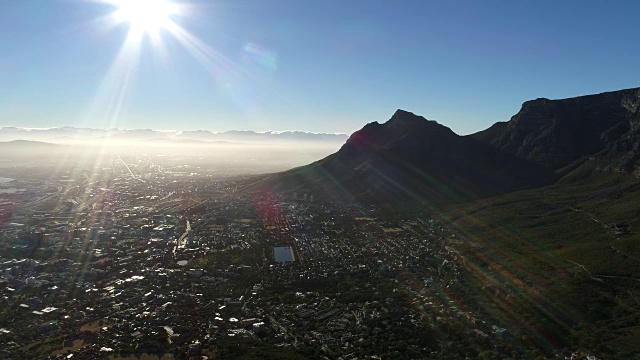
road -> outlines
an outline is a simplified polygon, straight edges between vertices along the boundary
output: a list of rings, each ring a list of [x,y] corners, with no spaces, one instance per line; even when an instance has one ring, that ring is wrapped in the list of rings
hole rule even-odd
[[[145,181],[133,174],[133,173],[127,164],[123,161],[119,155],[120,154],[115,154],[119,160],[127,169],[133,178],[142,182],[145,183]]]
[[[176,242],[173,252],[174,257],[175,259],[175,255],[178,248],[182,248],[187,244],[184,244],[186,238],[191,230],[191,226],[189,220],[186,220],[186,227],[185,231]]]

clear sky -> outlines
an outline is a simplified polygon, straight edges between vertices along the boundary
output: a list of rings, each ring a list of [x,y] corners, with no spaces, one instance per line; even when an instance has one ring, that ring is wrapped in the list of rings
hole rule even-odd
[[[45,127],[71,126],[223,131],[228,130],[293,130],[351,133],[370,121],[386,121],[398,107],[438,121],[461,134],[471,133],[508,119],[518,111],[522,102],[539,97],[560,98],[640,86],[640,49],[638,45],[640,1],[506,1],[502,1],[262,0],[227,0],[173,1],[184,6],[162,17],[156,37],[151,30],[133,33],[145,15],[128,13],[123,16],[117,0],[0,0],[0,126]],[[156,14],[152,8],[142,12]]]

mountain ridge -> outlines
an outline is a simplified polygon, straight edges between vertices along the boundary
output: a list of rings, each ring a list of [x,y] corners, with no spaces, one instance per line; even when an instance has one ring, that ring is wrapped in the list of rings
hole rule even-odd
[[[447,127],[404,110],[397,110],[389,120],[382,124],[373,121],[352,134],[339,151],[307,166],[294,169],[272,177],[267,182],[277,189],[288,191],[300,190],[323,193],[334,193],[333,198],[347,197],[362,201],[408,201],[415,200],[440,204],[465,201],[546,184],[555,180],[554,175],[538,165],[502,152],[489,145],[468,137],[459,136]],[[509,167],[509,172],[504,169],[505,164]]]
[[[347,135],[338,133],[321,133],[298,131],[267,131],[263,132],[234,130],[222,132],[213,132],[206,130],[184,131],[165,131],[149,129],[101,129],[66,127],[39,129],[32,129],[16,127],[0,127],[0,141],[25,140],[52,142],[71,141],[91,141],[100,139],[109,140],[132,141],[143,141],[162,138],[174,140],[194,140],[214,142],[220,141],[237,142],[255,142],[296,141],[341,143],[347,139]]]
[[[524,102],[520,111],[507,122],[499,122],[482,131],[461,137],[447,127],[399,108],[385,123],[371,122],[352,134],[338,152],[306,166],[271,176],[266,183],[275,189],[285,191],[302,190],[326,195],[334,192],[333,198],[396,203],[409,202],[440,204],[464,202],[511,192],[551,185],[571,173],[606,171],[640,173],[640,87],[557,100],[541,98]]]

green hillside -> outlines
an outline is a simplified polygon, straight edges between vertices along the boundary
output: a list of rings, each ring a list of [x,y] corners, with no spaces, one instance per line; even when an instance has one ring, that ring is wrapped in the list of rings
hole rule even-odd
[[[514,193],[447,208],[439,215],[456,229],[460,252],[470,273],[469,292],[477,291],[476,297],[484,310],[501,320],[524,329],[523,346],[533,343],[542,348],[551,348],[566,344],[578,345],[605,358],[624,358],[640,351],[640,196],[640,181],[630,176],[602,176],[581,183],[563,184],[545,188]]]

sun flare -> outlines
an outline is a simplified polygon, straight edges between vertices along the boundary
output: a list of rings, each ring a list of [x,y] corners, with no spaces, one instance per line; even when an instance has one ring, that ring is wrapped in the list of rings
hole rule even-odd
[[[180,9],[178,5],[169,1],[163,0],[111,0],[110,2],[117,7],[117,11],[113,14],[116,20],[129,23],[132,28],[142,32],[151,33],[167,27],[167,25],[170,21],[171,16],[178,14]]]
[[[95,21],[101,26],[106,30],[127,27],[121,47],[104,77],[90,110],[91,118],[103,118],[105,128],[113,128],[119,122],[127,108],[127,100],[136,79],[145,43],[148,42],[148,49],[153,51],[153,56],[166,70],[171,68],[171,55],[168,50],[167,40],[180,45],[220,84],[239,83],[243,85],[252,82],[267,87],[250,73],[225,56],[216,49],[186,29],[182,25],[197,6],[185,0],[77,0],[108,5],[110,11]],[[244,47],[247,58],[273,72],[276,68],[276,55],[252,43]],[[225,85],[225,89],[231,88]]]

